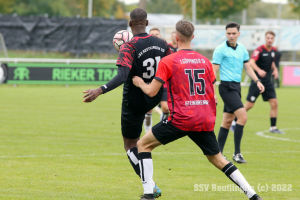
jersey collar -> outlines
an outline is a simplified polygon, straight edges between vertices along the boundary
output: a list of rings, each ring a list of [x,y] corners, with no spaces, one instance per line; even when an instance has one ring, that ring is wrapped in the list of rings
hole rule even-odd
[[[135,38],[136,36],[139,37],[143,37],[148,36],[148,33],[141,33],[139,34],[134,35]]]
[[[226,41],[227,46],[232,48],[233,50],[237,50],[236,49],[238,45],[238,42],[235,47],[233,47],[228,43],[230,42]]]

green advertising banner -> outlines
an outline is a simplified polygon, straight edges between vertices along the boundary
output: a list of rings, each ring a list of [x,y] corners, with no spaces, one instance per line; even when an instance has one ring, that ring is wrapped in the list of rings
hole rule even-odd
[[[117,66],[114,64],[62,64],[54,63],[56,64],[48,63],[8,63],[8,74],[7,83],[10,84],[105,84],[114,77],[117,73]]]

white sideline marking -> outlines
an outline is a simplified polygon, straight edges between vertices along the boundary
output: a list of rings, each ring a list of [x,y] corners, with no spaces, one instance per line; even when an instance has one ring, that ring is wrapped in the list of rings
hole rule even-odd
[[[263,134],[269,132],[269,130],[263,130],[265,131],[260,131],[256,133],[256,135],[267,138],[272,139],[280,140],[284,141],[299,142],[300,142],[300,140],[296,140],[285,138],[281,138],[268,135],[265,135]],[[300,128],[296,127],[297,128],[291,128],[281,129],[282,130],[286,130],[284,131],[289,130],[296,130],[300,129]],[[275,132],[274,135],[276,134]]]
[[[29,155],[11,156],[0,156],[0,158],[25,158],[44,157],[78,157],[97,156],[126,156],[126,153],[110,153],[106,154],[104,153],[102,154],[83,154],[73,155],[69,154],[61,155]],[[201,151],[197,152],[154,152],[151,154],[158,155],[166,155],[170,154],[183,155],[187,155],[198,154],[203,155]],[[275,154],[282,153],[300,153],[300,151],[260,151],[258,152],[243,152],[243,154],[245,154],[250,153],[248,154],[260,153],[258,154],[265,153]],[[225,154],[231,152],[224,152]]]

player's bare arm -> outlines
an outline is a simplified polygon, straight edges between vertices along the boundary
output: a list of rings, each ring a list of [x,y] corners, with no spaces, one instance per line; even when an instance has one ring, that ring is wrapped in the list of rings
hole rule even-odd
[[[245,64],[244,62],[244,68],[246,72],[246,73],[253,81],[257,83],[257,87],[259,88],[261,94],[262,93],[263,93],[265,89],[263,85],[258,78],[251,67],[249,63],[250,62],[246,62]]]
[[[132,80],[134,85],[137,87],[141,88],[144,93],[151,97],[153,97],[157,94],[160,89],[162,85],[163,84],[159,81],[155,79],[154,78],[150,84],[146,84],[143,80],[143,79],[137,76],[134,76]]]
[[[249,62],[251,67],[254,69],[252,70],[254,70],[258,73],[260,77],[265,77],[267,73],[267,72],[261,69],[257,66],[256,62],[252,57]]]
[[[278,79],[278,70],[274,62],[272,62],[272,67],[271,67],[273,71],[272,74],[274,77],[274,79]]]
[[[215,75],[215,77],[217,77],[217,73],[219,69],[220,65],[212,64],[214,73]],[[212,84],[214,85],[214,96],[216,104],[218,103],[217,98],[216,87],[216,83]]]

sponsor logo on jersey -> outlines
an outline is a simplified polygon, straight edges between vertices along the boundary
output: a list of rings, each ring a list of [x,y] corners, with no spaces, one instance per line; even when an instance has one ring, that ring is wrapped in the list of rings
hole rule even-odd
[[[274,59],[275,55],[275,52],[271,52],[271,55]]]
[[[209,101],[207,100],[197,100],[193,101],[185,101],[185,106],[190,106],[205,105],[209,105]]]
[[[270,54],[267,53],[265,53],[261,55],[265,56],[268,56]]]

